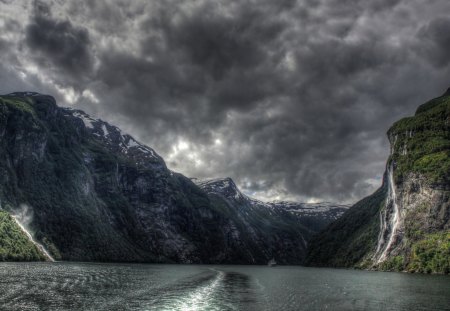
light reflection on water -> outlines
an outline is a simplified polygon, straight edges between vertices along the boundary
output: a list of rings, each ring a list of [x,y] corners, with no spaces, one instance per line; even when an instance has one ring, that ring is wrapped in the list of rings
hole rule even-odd
[[[319,269],[298,267],[226,266],[191,265],[96,264],[77,263],[0,263],[0,310],[199,310],[327,310],[450,310],[450,277],[328,269]]]

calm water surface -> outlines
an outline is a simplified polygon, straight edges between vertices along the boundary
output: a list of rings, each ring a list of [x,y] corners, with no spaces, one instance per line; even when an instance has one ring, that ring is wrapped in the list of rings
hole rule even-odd
[[[296,267],[229,266],[187,265],[90,264],[83,263],[0,263],[0,310],[261,310],[396,310],[450,310],[450,276],[413,275],[398,273],[390,273]]]

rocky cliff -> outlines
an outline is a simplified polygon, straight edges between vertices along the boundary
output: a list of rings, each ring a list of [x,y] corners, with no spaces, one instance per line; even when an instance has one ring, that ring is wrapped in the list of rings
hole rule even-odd
[[[189,179],[168,169],[163,160],[154,150],[140,143],[117,128],[101,120],[93,119],[82,111],[58,107],[53,97],[29,92],[0,96],[0,189],[1,209],[13,215],[24,215],[16,221],[26,220],[28,235],[57,260],[201,263],[265,263],[274,256],[281,263],[301,263],[304,259],[307,239],[340,213],[339,211],[330,212],[322,219],[319,212],[308,220],[300,220],[299,214],[261,203],[253,204],[235,188],[231,197],[224,192],[235,184],[230,180],[228,187],[218,188],[210,187],[213,183],[198,186]]]
[[[312,240],[308,253],[307,264],[319,266],[335,266],[371,268],[375,269],[426,272],[450,273],[450,88],[444,95],[428,102],[418,108],[415,116],[403,119],[395,123],[388,131],[388,136],[391,146],[391,151],[386,167],[382,187],[371,196],[360,201],[339,219]]]

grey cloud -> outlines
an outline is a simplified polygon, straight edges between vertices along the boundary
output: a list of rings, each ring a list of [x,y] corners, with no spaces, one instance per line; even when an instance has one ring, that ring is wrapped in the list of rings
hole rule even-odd
[[[264,46],[278,36],[285,26],[280,22],[274,22],[269,19],[256,10],[244,9],[239,16],[227,17],[221,16],[214,12],[210,12],[205,8],[200,10],[185,20],[179,23],[176,27],[169,32],[170,43],[173,48],[183,48],[190,59],[195,63],[203,67],[217,80],[223,79],[225,74],[235,68],[239,68],[240,71],[250,69],[259,65],[265,58]],[[260,23],[263,18],[266,19],[264,23]]]
[[[354,201],[370,193],[379,185],[389,150],[385,133],[395,120],[413,113],[418,105],[448,88],[450,71],[448,17],[444,15],[450,8],[447,0],[436,0],[431,6],[419,1],[356,0],[258,1],[132,1],[86,1],[74,3],[57,2],[30,10],[30,24],[14,28],[19,39],[22,35],[31,51],[21,49],[13,63],[19,68],[22,59],[32,62],[54,83],[75,89],[81,94],[86,88],[97,97],[98,103],[79,95],[77,106],[115,123],[154,148],[164,157],[172,168],[192,177],[231,177],[248,192],[264,198],[285,198]],[[43,91],[59,92],[57,88],[30,73],[25,84],[16,79],[17,88],[33,85]],[[0,69],[0,81],[6,81],[6,71]],[[2,50],[8,50],[8,44],[0,43]],[[57,94],[63,102],[64,94]]]
[[[25,30],[25,43],[31,50],[32,57],[44,68],[49,67],[55,70],[64,78],[64,75],[73,77],[76,79],[85,79],[91,72],[93,68],[93,57],[91,49],[91,42],[88,30],[83,27],[75,26],[68,20],[59,20],[52,17],[50,7],[46,4],[37,0],[34,5],[33,13],[30,24],[28,24]]]
[[[446,17],[439,17],[428,24],[424,26],[419,30],[418,35],[419,39],[424,41],[424,43],[421,47],[421,49],[426,55],[431,63],[438,67],[447,66],[450,62],[450,18]]]

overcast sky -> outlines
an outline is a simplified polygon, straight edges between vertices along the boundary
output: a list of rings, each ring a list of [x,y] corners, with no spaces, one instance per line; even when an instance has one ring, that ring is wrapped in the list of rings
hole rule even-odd
[[[230,176],[247,193],[264,200],[281,199],[316,201],[353,202],[373,192],[380,184],[389,150],[385,132],[396,119],[413,114],[418,105],[443,93],[450,85],[450,0],[264,0],[254,1],[238,0],[208,1],[198,0],[124,1],[114,0],[40,1],[0,0],[0,94],[15,91],[35,91],[55,96],[60,106],[73,106],[118,126],[157,151],[166,161],[169,167],[190,177],[210,178]]]

